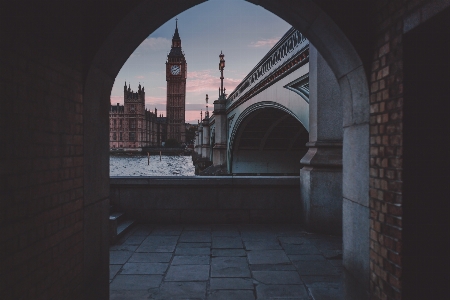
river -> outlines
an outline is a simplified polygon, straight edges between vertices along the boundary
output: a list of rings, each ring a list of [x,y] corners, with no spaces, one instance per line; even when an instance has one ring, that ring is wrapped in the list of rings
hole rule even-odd
[[[110,155],[110,176],[194,176],[195,169],[192,160],[191,156],[161,156],[161,161],[159,155],[150,156],[150,161],[149,165],[147,156],[134,155],[132,156],[122,156]]]

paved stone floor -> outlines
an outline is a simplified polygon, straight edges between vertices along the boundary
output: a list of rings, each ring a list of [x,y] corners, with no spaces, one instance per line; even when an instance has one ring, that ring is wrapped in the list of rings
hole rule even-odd
[[[343,285],[342,248],[341,238],[307,233],[297,225],[154,225],[140,225],[110,249],[110,299],[223,299],[227,300],[268,299],[344,299]]]

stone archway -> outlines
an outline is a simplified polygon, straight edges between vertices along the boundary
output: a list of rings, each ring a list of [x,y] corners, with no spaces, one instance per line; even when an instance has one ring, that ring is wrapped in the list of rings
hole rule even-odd
[[[278,103],[265,101],[254,104],[247,108],[238,116],[230,135],[227,149],[228,155],[229,170],[231,173],[262,174],[298,174],[299,162],[307,151],[305,145],[308,140],[308,134],[307,130],[291,111]],[[249,136],[254,134],[258,135],[256,139]]]
[[[308,0],[291,1],[287,0],[249,0],[249,2],[259,5],[283,19],[303,33],[318,50],[330,67],[339,83],[343,105],[343,129],[344,133],[343,148],[343,218],[344,266],[368,287],[369,276],[369,97],[367,80],[363,64],[354,47],[343,32],[317,4]],[[84,157],[85,161],[84,176],[86,206],[102,198],[106,201],[95,203],[97,211],[108,211],[107,201],[109,192],[108,155],[108,115],[109,97],[115,77],[127,59],[146,37],[165,22],[179,13],[205,1],[199,0],[180,1],[170,0],[146,0],[137,5],[111,32],[93,59],[87,72],[84,94]],[[106,233],[93,224],[85,224],[85,259],[91,261],[103,257],[108,257],[106,245],[95,245],[95,237]],[[88,274],[98,274],[85,268],[86,279],[94,286],[99,279],[91,278]],[[107,275],[107,264],[102,263],[100,268],[106,268],[102,274]],[[102,286],[108,280],[103,278],[99,280]],[[98,264],[85,264],[92,267],[99,267]]]

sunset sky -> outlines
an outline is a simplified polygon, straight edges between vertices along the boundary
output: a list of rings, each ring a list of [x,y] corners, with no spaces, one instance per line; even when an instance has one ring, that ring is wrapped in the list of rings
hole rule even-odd
[[[212,0],[194,7],[178,15],[178,27],[187,63],[186,122],[196,124],[200,116],[200,109],[205,110],[205,95],[209,94],[210,103],[218,98],[218,89],[220,85],[220,73],[218,69],[219,55],[222,50],[225,55],[226,65],[224,73],[224,85],[229,94],[291,26],[281,19],[260,7],[241,0]],[[154,111],[155,106],[165,117],[166,94],[165,63],[171,45],[171,41],[175,28],[175,17],[163,25],[144,40],[126,62],[117,76],[111,94],[111,104],[123,103],[123,88],[124,82],[131,83],[131,89],[136,91],[139,83],[145,87],[146,97],[146,108]]]

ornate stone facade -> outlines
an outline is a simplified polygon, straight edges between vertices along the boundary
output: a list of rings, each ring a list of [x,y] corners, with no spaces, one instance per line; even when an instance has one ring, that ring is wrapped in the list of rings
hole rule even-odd
[[[180,143],[185,143],[185,112],[186,90],[187,66],[186,60],[181,48],[181,40],[178,31],[177,25],[173,36],[171,50],[167,57],[166,66],[167,96],[166,110],[167,112],[167,135],[168,139],[173,139]]]
[[[119,104],[110,106],[109,116],[110,122],[110,149],[125,148],[139,148],[153,146],[159,146],[165,141],[166,127],[166,118],[157,115],[157,108],[154,112],[148,111],[145,107],[145,89],[139,84],[137,92],[132,91],[130,85],[127,87],[125,81],[124,90],[124,105]]]

